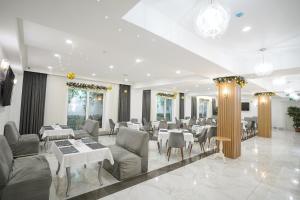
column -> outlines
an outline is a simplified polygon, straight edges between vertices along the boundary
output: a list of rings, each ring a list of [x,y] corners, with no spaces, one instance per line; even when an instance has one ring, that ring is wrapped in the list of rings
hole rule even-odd
[[[223,137],[229,138],[232,141],[228,142],[224,142],[224,146],[223,151],[226,157],[233,158],[233,159],[238,158],[241,154],[241,88],[245,86],[246,82],[243,77],[235,76],[229,77],[222,77],[214,79],[217,87],[218,93],[218,108],[217,135]]]
[[[271,96],[275,95],[275,93],[271,92],[260,92],[262,93],[257,93],[254,95],[258,97],[258,131],[257,135],[261,137],[271,138],[272,136],[272,128],[271,109]]]

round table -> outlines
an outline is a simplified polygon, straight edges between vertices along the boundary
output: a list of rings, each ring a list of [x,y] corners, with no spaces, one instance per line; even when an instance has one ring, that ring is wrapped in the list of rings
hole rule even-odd
[[[217,135],[216,140],[219,141],[219,152],[215,154],[215,158],[220,157],[222,158],[224,162],[226,161],[225,158],[223,151],[223,142],[230,142],[231,140],[230,138],[219,136],[218,137]]]

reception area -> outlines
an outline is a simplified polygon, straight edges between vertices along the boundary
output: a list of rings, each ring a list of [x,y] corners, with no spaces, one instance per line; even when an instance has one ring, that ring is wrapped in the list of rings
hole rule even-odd
[[[25,1],[1,0],[0,8],[0,200],[99,200],[179,199],[183,200],[200,199],[295,200],[300,199],[300,63],[298,58],[300,53],[299,18],[300,1],[292,0],[288,3],[279,0],[251,1],[200,0],[196,1],[169,0],[159,1],[137,0],[125,0],[121,2],[104,0],[62,0],[29,0]]]

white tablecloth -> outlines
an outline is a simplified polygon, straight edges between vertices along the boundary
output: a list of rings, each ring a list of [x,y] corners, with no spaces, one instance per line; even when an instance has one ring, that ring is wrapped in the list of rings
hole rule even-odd
[[[243,125],[243,129],[246,130],[246,125],[249,123],[247,121],[243,120],[241,122]]]
[[[63,129],[58,125],[52,125],[53,130],[45,130],[43,126],[40,131],[40,135],[42,136],[42,139],[46,139],[44,138],[49,137],[66,136],[71,136],[75,137],[74,133],[72,129]]]
[[[137,130],[139,130],[143,128],[143,125],[140,123],[133,123],[129,121],[130,122],[126,122],[128,127],[129,128]],[[120,127],[118,122],[115,127],[115,129],[119,128]]]
[[[162,131],[167,129],[161,129],[158,133],[158,142],[162,144],[161,145],[166,143],[166,142],[169,138],[169,133],[172,132],[176,132],[180,133],[184,130],[173,129],[171,130],[167,130],[167,132],[164,132]],[[193,134],[188,132],[185,132],[183,133],[185,142],[188,144],[190,143],[193,144],[194,142]]]
[[[97,149],[94,150],[89,147],[79,140],[78,140],[68,139],[79,152],[78,153],[64,154],[62,153],[56,145],[55,142],[52,143],[51,150],[53,152],[61,166],[60,165],[60,170],[58,175],[59,177],[63,177],[65,173],[65,167],[81,166],[84,164],[97,163],[106,159],[110,161],[111,164],[115,163],[114,162],[113,157],[109,148],[105,148]]]
[[[202,126],[198,125],[193,125],[192,127],[192,131],[195,131],[197,133],[195,134],[201,133],[204,128],[208,128],[212,126],[208,125]]]

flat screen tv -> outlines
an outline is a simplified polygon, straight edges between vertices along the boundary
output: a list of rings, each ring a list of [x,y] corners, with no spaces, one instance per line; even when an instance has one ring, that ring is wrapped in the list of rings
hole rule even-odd
[[[5,78],[1,83],[1,98],[2,104],[3,106],[7,106],[11,104],[11,99],[12,91],[14,83],[15,76],[11,68],[9,67],[7,70],[5,77]]]
[[[248,107],[250,107],[249,102],[242,102],[241,106],[241,110],[244,111],[249,111],[250,108]]]

